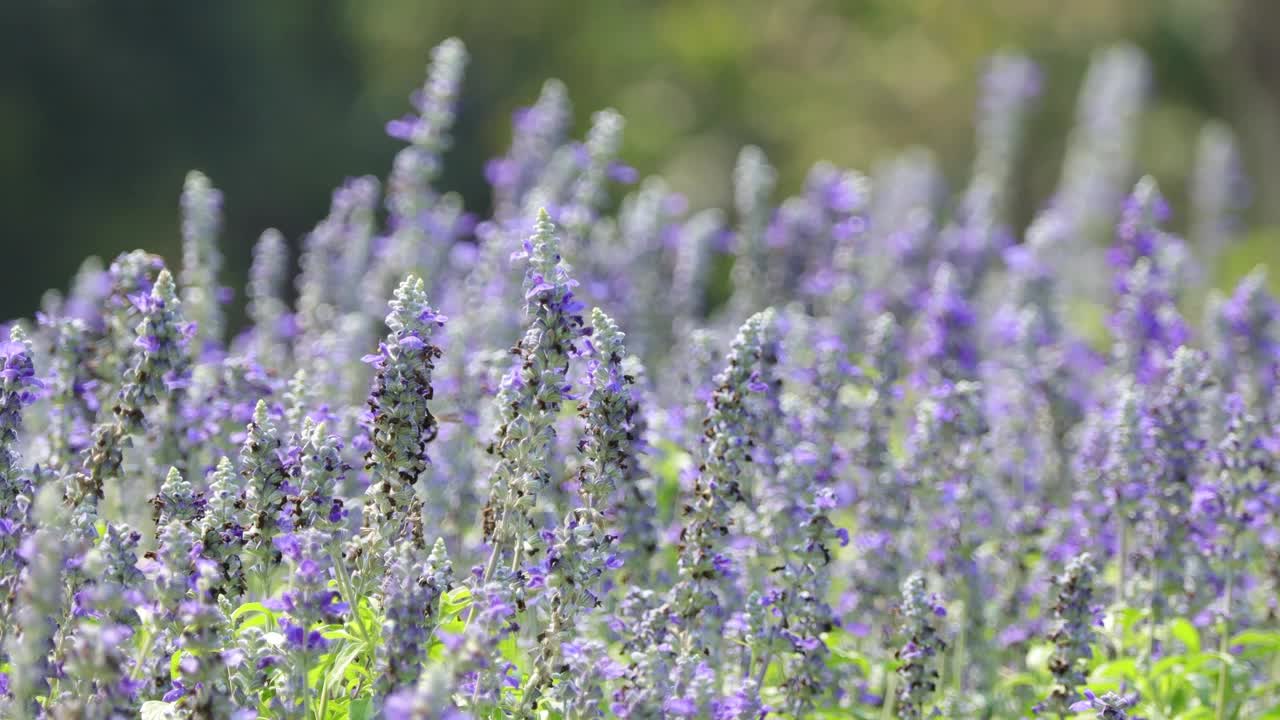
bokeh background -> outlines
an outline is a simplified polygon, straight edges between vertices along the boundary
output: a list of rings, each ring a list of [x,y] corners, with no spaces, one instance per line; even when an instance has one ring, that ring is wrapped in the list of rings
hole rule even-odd
[[[1251,232],[1223,266],[1233,276],[1277,254],[1280,196],[1280,47],[1271,36],[1280,23],[1280,4],[1271,0],[693,0],[606,2],[587,0],[293,0],[159,3],[130,0],[5,0],[0,9],[0,318],[30,314],[46,288],[64,286],[84,256],[145,247],[178,261],[178,190],[188,168],[204,170],[226,194],[226,283],[241,288],[252,243],[266,226],[279,227],[295,243],[326,212],[331,188],[349,175],[385,174],[398,143],[384,135],[384,123],[408,110],[407,94],[421,82],[430,48],[450,34],[463,38],[472,56],[443,186],[463,192],[468,208],[484,214],[489,201],[482,165],[508,143],[511,111],[532,101],[544,79],[557,76],[568,84],[581,134],[594,110],[614,106],[628,119],[623,157],[645,174],[662,173],[697,206],[727,204],[732,161],[741,144],[760,144],[780,170],[780,193],[795,192],[807,167],[819,158],[866,170],[912,144],[932,147],[954,185],[962,185],[970,166],[977,81],[986,56],[1003,49],[1024,50],[1042,65],[1046,90],[1032,123],[1017,199],[1017,217],[1027,219],[1056,183],[1080,80],[1093,50],[1128,40],[1149,54],[1156,84],[1154,100],[1145,118],[1140,168],[1156,176],[1175,206],[1174,224],[1185,223],[1186,182],[1200,126],[1213,117],[1225,120],[1238,132],[1252,189]]]

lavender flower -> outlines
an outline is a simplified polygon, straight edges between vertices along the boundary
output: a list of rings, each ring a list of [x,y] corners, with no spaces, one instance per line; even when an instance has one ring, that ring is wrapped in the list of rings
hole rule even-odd
[[[235,470],[230,459],[224,456],[219,461],[211,477],[207,491],[205,511],[200,518],[198,534],[206,558],[218,565],[213,594],[221,594],[234,599],[242,595],[245,589],[244,562],[240,554],[245,545],[245,533],[248,517],[244,511]]]
[[[1057,593],[1053,607],[1054,626],[1048,637],[1055,647],[1049,662],[1049,669],[1054,677],[1054,686],[1043,708],[1064,715],[1072,699],[1087,680],[1088,661],[1092,658],[1092,645],[1095,641],[1096,609],[1094,605],[1094,570],[1091,556],[1086,553],[1072,559],[1061,576],[1054,579]]]
[[[437,424],[427,404],[434,396],[432,373],[441,351],[429,342],[435,329],[444,325],[445,318],[437,314],[427,303],[423,281],[412,275],[404,280],[396,291],[386,323],[390,331],[377,354],[366,358],[377,372],[369,401],[371,420],[371,448],[366,455],[366,468],[372,475],[366,498],[366,528],[385,543],[394,543],[406,530],[421,538],[421,512],[414,497],[413,486],[430,465],[425,446],[435,438]]]
[[[1086,699],[1072,704],[1069,709],[1072,712],[1082,712],[1093,710],[1097,712],[1096,717],[1100,720],[1127,720],[1128,716],[1126,710],[1138,703],[1138,695],[1120,696],[1113,692],[1104,693],[1101,697],[1096,696],[1090,689],[1084,689],[1084,695]]]
[[[249,424],[240,455],[241,474],[244,479],[243,502],[248,522],[241,537],[245,548],[255,560],[258,573],[264,582],[271,569],[272,542],[279,529],[279,517],[287,502],[286,472],[279,455],[281,444],[275,424],[269,416],[265,401],[259,400],[255,408],[253,419]]]
[[[511,567],[520,567],[520,557],[539,558],[544,541],[534,514],[538,495],[549,483],[547,467],[554,438],[554,422],[566,393],[569,358],[582,332],[581,304],[573,298],[576,282],[569,277],[567,266],[561,262],[553,226],[545,210],[540,212],[534,235],[526,245],[529,263],[524,284],[529,327],[518,346],[520,362],[505,376],[496,401],[500,414],[492,450],[498,459],[489,479],[490,496],[484,511],[484,538],[494,546],[484,575],[491,578],[500,556],[513,556]]]
[[[94,428],[92,446],[86,454],[82,471],[74,477],[68,492],[68,500],[74,506],[93,509],[103,495],[103,485],[108,478],[120,478],[123,461],[123,451],[130,443],[130,438],[146,429],[145,410],[164,401],[171,402],[173,392],[186,385],[189,360],[185,349],[194,327],[183,318],[172,277],[167,270],[161,270],[149,294],[132,298],[144,316],[137,327],[133,365],[127,373],[112,410],[112,418]]]
[[[14,626],[20,630],[5,637],[5,649],[10,665],[8,677],[12,716],[20,719],[40,717],[37,698],[49,694],[48,681],[55,676],[50,662],[56,628],[56,619],[61,616],[64,605],[63,572],[71,549],[64,537],[66,525],[60,490],[54,486],[47,486],[39,492],[34,505],[34,517],[37,527],[24,543],[21,552],[25,565],[15,601]]]
[[[309,674],[329,645],[318,626],[324,623],[338,621],[350,610],[348,604],[339,600],[338,593],[328,587],[331,568],[331,535],[318,530],[310,529],[298,533],[276,535],[272,544],[282,555],[289,568],[288,589],[280,596],[271,600],[268,606],[286,614],[279,620],[280,630],[284,637],[283,653],[286,666],[285,681],[273,701],[273,707],[282,717],[302,720],[310,717],[310,704],[314,693]]]
[[[379,662],[386,670],[378,683],[383,692],[411,689],[422,672],[431,638],[438,620],[437,607],[442,595],[450,590],[453,581],[452,566],[442,540],[437,540],[429,555],[425,555],[413,539],[403,539],[389,551],[386,571],[381,584],[384,617],[383,642],[379,649]],[[390,697],[386,701],[388,708],[394,707],[395,703]]]
[[[900,609],[901,623],[898,633],[903,643],[895,655],[901,663],[897,671],[900,685],[897,695],[896,715],[903,720],[916,720],[925,717],[929,697],[937,690],[937,655],[947,647],[935,627],[936,617],[945,617],[946,611],[936,598],[927,594],[926,584],[922,574],[914,573],[903,583]]]

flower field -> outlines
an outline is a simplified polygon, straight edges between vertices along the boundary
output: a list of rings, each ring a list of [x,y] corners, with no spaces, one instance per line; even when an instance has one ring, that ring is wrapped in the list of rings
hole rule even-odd
[[[180,192],[182,260],[173,267],[143,250],[85,263],[65,291],[49,291],[37,316],[8,323],[0,355],[0,717],[65,719],[650,718],[1144,718],[1158,720],[1280,719],[1280,309],[1261,268],[1221,291],[1211,288],[1220,260],[1239,236],[1247,188],[1229,129],[1205,127],[1179,237],[1170,205],[1133,159],[1150,69],[1133,47],[1099,51],[1084,83],[1057,190],[1028,225],[1013,219],[1021,137],[1043,82],[1033,62],[1013,54],[994,56],[982,80],[972,174],[952,193],[927,151],[911,149],[870,176],[818,162],[797,194],[786,197],[761,149],[744,147],[731,176],[733,208],[695,210],[659,177],[643,178],[620,157],[625,120],[613,110],[597,111],[579,142],[566,87],[553,79],[514,119],[510,149],[485,167],[493,208],[479,215],[437,186],[469,57],[457,39],[438,45],[409,115],[386,126],[403,144],[386,178],[349,178],[295,256],[279,231],[262,233],[243,298],[248,325],[231,323],[236,293],[222,285],[221,192],[194,170]]]

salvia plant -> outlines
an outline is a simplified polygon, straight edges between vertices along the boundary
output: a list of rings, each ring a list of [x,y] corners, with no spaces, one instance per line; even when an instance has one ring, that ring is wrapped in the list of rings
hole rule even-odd
[[[410,114],[387,125],[402,143],[386,179],[352,178],[335,190],[328,214],[296,244],[267,229],[253,250],[243,328],[235,328],[223,271],[224,196],[203,173],[190,173],[180,194],[181,268],[140,250],[84,264],[65,292],[49,292],[35,318],[6,322],[0,350],[0,716],[16,718],[536,719],[645,718],[1119,718],[1236,720],[1280,717],[1280,398],[1280,307],[1261,268],[1220,293],[1206,284],[1241,232],[1245,177],[1231,131],[1212,123],[1200,139],[1185,219],[1135,167],[1149,66],[1131,46],[1102,51],[1086,77],[1058,191],[1025,229],[1012,221],[1021,143],[1043,81],[1033,62],[1013,53],[994,58],[982,84],[973,172],[953,197],[928,151],[912,149],[868,175],[818,162],[791,198],[762,147],[745,147],[728,176],[734,206],[695,210],[669,183],[625,165],[625,121],[615,110],[597,111],[579,141],[567,89],[554,79],[514,117],[511,148],[486,166],[493,211],[484,218],[439,185],[469,57],[460,41],[438,47]]]

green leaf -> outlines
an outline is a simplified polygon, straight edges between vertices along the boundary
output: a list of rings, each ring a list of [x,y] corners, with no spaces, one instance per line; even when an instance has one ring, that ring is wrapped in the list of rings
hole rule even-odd
[[[1184,645],[1189,653],[1198,653],[1201,649],[1201,641],[1199,632],[1192,623],[1184,618],[1177,618],[1170,623],[1169,630],[1172,636]]]
[[[161,701],[146,701],[141,705],[140,712],[141,720],[173,720],[177,717],[175,704]]]
[[[1232,637],[1229,644],[1234,646],[1237,645],[1249,647],[1254,646],[1262,646],[1270,648],[1280,648],[1280,632],[1252,629],[1243,631]]]
[[[369,720],[371,717],[372,701],[369,697],[351,701],[348,711],[348,720]]]
[[[170,661],[170,672],[171,680],[177,680],[180,676],[180,661],[185,651],[182,649],[177,649],[172,655]]]

